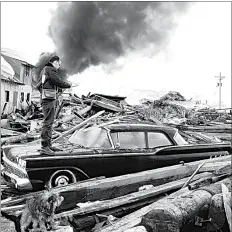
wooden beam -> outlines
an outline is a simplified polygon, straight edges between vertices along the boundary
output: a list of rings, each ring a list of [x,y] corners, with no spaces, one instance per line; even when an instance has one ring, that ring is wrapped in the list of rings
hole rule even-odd
[[[154,186],[156,186],[190,176],[195,171],[198,166],[203,160],[188,163],[175,165],[141,172],[108,178],[95,180],[88,180],[84,182],[80,182],[72,184],[65,186],[53,188],[51,191],[55,193],[61,193],[65,199],[62,205],[62,209],[66,210],[80,202],[92,201],[99,200],[103,200],[117,197],[131,193],[137,191],[139,187],[144,185],[151,184]],[[211,164],[223,162],[231,159],[231,156],[227,156],[223,157],[204,160]],[[39,195],[43,194],[43,191],[37,191],[39,192],[27,194],[21,197],[22,201],[33,195]],[[18,203],[19,197],[17,197],[12,199],[10,204]],[[211,170],[212,171],[216,169],[213,166]],[[2,207],[8,205],[3,203]]]
[[[212,196],[210,192],[205,190],[200,189],[193,192],[189,191],[185,191],[185,188],[178,191],[173,194],[174,198],[170,198],[172,194],[170,196],[153,203],[135,212],[120,219],[112,225],[106,226],[98,231],[105,232],[123,232],[126,230],[136,226],[141,223],[142,217],[153,210],[158,210],[154,212],[153,211],[152,215],[156,215],[156,213],[161,214],[161,211],[165,217],[165,215],[170,216],[169,220],[173,219],[173,222],[179,224],[177,225],[182,225],[186,218],[195,213],[201,207],[206,204],[210,202]],[[221,183],[225,183],[230,184],[232,179],[227,178],[223,180],[211,185],[211,188],[215,189],[220,192],[219,188]],[[191,197],[183,197],[188,196],[190,192],[191,192]],[[156,221],[156,216],[154,216],[154,221]],[[166,220],[162,215],[162,219]],[[184,208],[186,210],[180,210]],[[166,232],[170,232],[167,230],[166,228]],[[151,216],[149,214],[148,218]],[[160,229],[156,231],[161,231]]]
[[[56,215],[56,217],[61,217],[77,215],[83,215],[101,211],[129,204],[149,198],[154,197],[161,194],[181,188],[188,178],[183,178],[183,179],[157,186],[147,190],[139,191],[135,192],[112,199],[106,200],[105,201],[93,202],[88,206],[81,208],[76,209],[69,211],[64,212]],[[195,176],[192,180],[193,181],[197,180],[201,178],[212,177],[212,173],[203,173]]]
[[[232,222],[231,215],[232,217],[231,210],[231,191],[230,193],[228,189],[223,183],[221,184],[223,199],[223,203],[226,215],[227,221],[229,226],[230,232],[232,232]]]

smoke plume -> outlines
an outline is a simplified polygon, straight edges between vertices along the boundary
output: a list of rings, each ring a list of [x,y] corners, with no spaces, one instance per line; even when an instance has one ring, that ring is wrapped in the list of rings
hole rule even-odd
[[[111,62],[127,52],[143,48],[151,44],[155,47],[156,51],[160,50],[166,44],[171,33],[175,25],[175,20],[178,15],[186,11],[190,3],[182,2],[64,2],[58,3],[57,10],[53,13],[49,28],[49,34],[56,46],[56,52],[61,58],[64,66],[70,75],[81,72],[91,65],[97,65],[101,63],[106,64]]]

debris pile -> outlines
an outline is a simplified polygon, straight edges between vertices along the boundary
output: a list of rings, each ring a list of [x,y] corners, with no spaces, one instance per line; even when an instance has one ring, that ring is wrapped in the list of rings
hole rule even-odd
[[[101,94],[92,94],[90,93],[86,96],[79,97],[75,94],[66,94],[61,95],[57,104],[57,108],[55,116],[56,119],[54,125],[54,138],[58,136],[58,134],[68,130],[78,124],[99,112],[103,110],[105,111],[95,121],[96,124],[106,123],[107,122],[117,120],[117,122],[150,123],[158,125],[167,125],[175,127],[183,131],[194,131],[206,133],[211,133],[213,137],[218,136],[223,140],[230,140],[230,132],[231,114],[227,113],[222,113],[210,108],[198,109],[195,107],[191,108],[187,108],[177,103],[187,103],[186,99],[178,92],[170,92],[157,100],[153,100],[143,99],[141,105],[130,105],[125,101],[126,97],[116,96],[109,96]],[[6,137],[13,136],[11,135],[1,134],[1,141],[9,144],[9,141],[16,143],[20,142],[21,143],[31,141],[38,138],[41,129],[43,116],[41,108],[39,104],[32,101],[28,106],[26,111],[17,110],[10,115],[2,114],[1,123],[1,127],[7,130],[27,133],[23,138],[18,135],[17,139],[12,139],[7,142]],[[187,135],[188,141],[197,143],[199,140],[199,135]]]
[[[125,231],[129,232],[142,231],[180,231],[184,232],[197,231],[209,231],[212,226],[212,219],[218,230],[228,229],[231,222],[231,201],[229,197],[231,190],[231,155],[226,155],[221,157],[188,163],[188,165],[182,164],[120,176],[110,178],[98,177],[50,190],[63,196],[64,200],[56,212],[55,217],[62,231],[94,231],[108,232]],[[214,143],[231,139],[231,127],[229,123],[231,119],[231,114],[219,112],[213,109],[205,109],[187,108],[177,102],[185,102],[185,98],[176,92],[171,92],[155,101],[146,100],[140,105],[130,105],[125,102],[125,97],[90,94],[80,97],[74,94],[62,95],[57,103],[53,133],[53,143],[63,140],[62,147],[73,149],[74,145],[70,143],[67,138],[80,129],[90,127],[94,125],[105,125],[118,122],[149,123],[159,125],[168,125],[178,128],[181,136],[191,144],[198,143]],[[2,123],[1,136],[1,142],[4,146],[9,144],[35,142],[39,141],[43,115],[40,106],[32,102],[25,112],[17,111],[10,116],[3,115],[1,119]],[[16,228],[20,231],[19,219],[27,199],[34,196],[43,195],[43,191],[16,196],[4,182],[2,188],[8,191],[8,197],[1,201],[1,213],[15,222]],[[218,222],[214,212],[216,208],[220,208],[223,221]]]
[[[136,231],[179,231],[187,232],[194,231],[208,231],[209,227],[216,226],[217,230],[228,231],[231,224],[231,156],[225,156],[216,158],[191,162],[186,165],[182,164],[126,175],[108,178],[100,177],[78,182],[74,184],[52,189],[50,194],[58,194],[64,198],[60,206],[56,211],[55,218],[59,227],[69,228],[69,231],[93,231],[97,232]],[[16,228],[20,228],[20,216],[28,199],[30,199],[35,196],[38,198],[46,194],[47,190],[15,197],[10,197],[1,201],[1,213],[15,222]],[[219,215],[223,220],[218,220]]]

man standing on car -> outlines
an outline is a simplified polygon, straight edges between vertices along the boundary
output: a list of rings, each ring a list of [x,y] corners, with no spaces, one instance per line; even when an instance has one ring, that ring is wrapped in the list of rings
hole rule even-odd
[[[55,111],[56,105],[57,91],[58,87],[61,88],[70,88],[71,84],[68,83],[63,81],[59,78],[57,70],[60,68],[61,62],[59,57],[57,56],[52,56],[49,61],[49,63],[45,65],[44,69],[41,71],[39,83],[38,83],[37,87],[40,91],[41,95],[41,102],[44,118],[41,135],[41,153],[47,154],[50,155],[54,154],[54,150],[56,150],[51,146],[52,134],[52,128],[54,121]]]

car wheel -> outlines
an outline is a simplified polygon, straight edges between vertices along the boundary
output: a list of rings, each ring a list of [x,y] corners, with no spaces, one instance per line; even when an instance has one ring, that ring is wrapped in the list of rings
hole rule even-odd
[[[49,179],[46,185],[50,188],[56,187],[63,186],[73,183],[76,183],[77,181],[77,179],[74,173],[69,170],[60,170],[55,172],[54,172]]]

